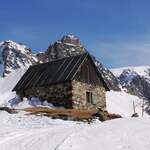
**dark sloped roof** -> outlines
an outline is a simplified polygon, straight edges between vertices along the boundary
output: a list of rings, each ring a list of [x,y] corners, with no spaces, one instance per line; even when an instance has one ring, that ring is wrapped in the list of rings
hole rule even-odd
[[[83,53],[85,54],[69,57],[68,57],[56,60],[57,61],[52,61],[50,62],[37,65],[31,66],[27,71],[22,77],[15,87],[14,87],[13,91],[24,89],[31,87],[33,87],[52,84],[58,83],[71,80],[76,71],[88,54],[87,53]]]
[[[30,67],[27,71],[22,77],[15,87],[14,87],[13,91],[16,91],[26,89],[31,87],[35,87],[40,86],[53,84],[60,83],[67,81],[71,81],[74,77],[79,67],[88,55],[89,56],[90,56],[89,53],[84,53],[76,56],[68,57],[67,57],[53,61],[46,63],[35,65]],[[90,58],[92,61],[91,57]],[[106,85],[105,83],[103,84]],[[104,86],[106,87],[108,86]]]

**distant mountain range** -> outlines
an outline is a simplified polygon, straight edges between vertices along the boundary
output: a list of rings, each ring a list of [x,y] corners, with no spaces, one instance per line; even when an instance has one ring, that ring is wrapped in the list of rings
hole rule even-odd
[[[72,35],[68,35],[64,36],[59,40],[49,45],[48,48],[44,52],[40,52],[36,54],[33,53],[32,50],[25,45],[21,43],[17,43],[10,40],[1,42],[0,45],[0,76],[2,77],[9,76],[10,73],[20,68],[26,69],[31,65],[33,65],[39,63],[43,63],[57,59],[76,55],[83,53],[87,51],[83,45],[81,43],[79,38],[71,34]],[[134,95],[136,95],[145,99],[150,100],[150,66],[134,67],[128,67],[113,69],[109,70],[109,69],[104,67],[104,66],[101,62],[97,61],[96,57],[93,56],[93,59],[96,65],[103,76],[107,84],[111,90],[119,91],[122,88],[128,92]]]
[[[31,49],[21,43],[17,43],[10,40],[1,42],[0,45],[0,76],[4,77],[7,76],[13,71],[20,68],[27,68],[31,65],[33,65],[39,63],[43,63],[57,59],[76,55],[81,54],[87,51],[83,45],[81,43],[79,38],[71,34],[62,37],[61,40],[59,40],[49,45],[47,49],[43,52],[40,52],[36,54],[33,54]],[[93,61],[94,60],[96,65],[103,76],[109,88],[113,90],[120,90],[119,85],[118,79],[114,76],[110,70],[104,67],[102,63],[98,62],[94,56],[93,57]]]

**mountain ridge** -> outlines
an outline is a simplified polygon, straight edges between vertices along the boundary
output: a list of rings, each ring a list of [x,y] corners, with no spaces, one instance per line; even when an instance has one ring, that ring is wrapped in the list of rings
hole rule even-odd
[[[31,49],[24,45],[19,43],[16,43],[10,40],[8,41],[1,42],[0,47],[0,76],[6,76],[14,70],[21,68],[27,68],[31,65],[48,62],[54,60],[61,58],[73,56],[81,54],[88,51],[87,50],[81,43],[80,40],[76,35],[71,34],[63,36],[60,40],[59,40],[49,45],[47,49],[43,52],[40,52],[35,55],[36,54],[33,54]],[[99,71],[105,80],[105,81],[110,89],[115,90],[120,90],[119,85],[118,79],[115,77],[109,69],[104,67],[102,63],[97,60],[93,55],[92,57]]]

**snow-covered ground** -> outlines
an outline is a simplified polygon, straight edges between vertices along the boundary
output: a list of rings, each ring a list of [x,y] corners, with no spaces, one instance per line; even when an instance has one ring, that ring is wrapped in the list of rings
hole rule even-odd
[[[44,116],[40,116],[28,115],[27,113],[21,112],[17,114],[9,114],[6,112],[0,111],[0,150],[92,150],[90,149],[99,150],[111,150],[109,149],[118,150],[150,150],[150,117],[146,113],[142,119],[142,117],[136,118],[130,118],[133,113],[133,100],[135,104],[136,110],[141,117],[142,107],[142,100],[135,96],[130,95],[124,92],[117,92],[111,91],[106,93],[107,105],[108,112],[120,114],[124,118],[103,122],[96,121],[91,124],[81,123],[82,122],[65,121],[56,119],[52,119],[48,117]],[[4,78],[0,78],[0,106],[10,106],[9,100],[13,99],[16,95],[11,91],[14,86],[24,72],[24,70],[18,70],[12,73],[8,76]],[[18,107],[22,107],[23,104],[19,104]]]
[[[38,116],[26,115],[22,113],[9,115],[5,112],[0,112],[0,150],[93,150],[91,149],[98,150],[108,150],[112,149],[117,150],[150,150],[150,141],[149,143],[150,135],[150,117],[142,118],[129,118],[119,119],[108,121],[102,123],[98,121],[91,124],[85,124],[85,123],[57,120],[53,120],[47,117]]]
[[[138,113],[139,116],[142,116],[142,110],[143,100],[141,99],[136,96],[131,95],[123,91],[121,92],[120,92],[111,91],[106,93],[106,99],[107,109],[110,113],[114,113],[119,114],[124,117],[130,117],[134,112],[133,106],[135,106],[135,112]],[[147,116],[147,114],[145,111],[144,115]]]
[[[14,114],[11,115],[5,112],[0,112],[0,150],[27,150],[25,149],[32,150],[54,150],[62,141],[73,133],[77,131],[79,131],[79,129],[83,128],[83,123],[81,124],[73,122],[58,120],[53,120],[47,117],[25,115],[24,113]],[[85,124],[84,127],[86,126]]]

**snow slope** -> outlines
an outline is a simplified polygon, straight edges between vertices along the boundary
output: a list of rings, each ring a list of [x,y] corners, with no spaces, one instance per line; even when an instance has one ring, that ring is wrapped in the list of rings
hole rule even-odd
[[[117,150],[150,150],[150,141],[149,143],[150,135],[150,117],[142,118],[119,119],[108,121],[102,123],[98,121],[91,124],[79,123],[68,121],[57,120],[53,120],[47,117],[36,116],[21,114],[23,113],[10,115],[5,112],[0,112],[0,150],[93,150],[91,149],[98,150],[108,150],[112,149]]]
[[[119,114],[124,117],[128,117],[132,116],[133,112],[134,114],[133,107],[133,101],[135,105],[135,110],[138,115],[141,116],[142,114],[142,110],[143,100],[139,98],[136,96],[134,96],[122,91],[123,92],[117,92],[111,91],[106,93],[106,99],[107,109],[110,113],[114,113]],[[147,116],[147,113],[144,113],[145,116]]]
[[[16,95],[16,93],[14,92],[12,92],[12,90],[16,84],[19,80],[26,70],[26,68],[22,69],[18,69],[14,71],[10,74],[8,75],[10,76],[4,77],[6,78],[0,77],[0,105],[8,105],[8,101],[15,97]]]

